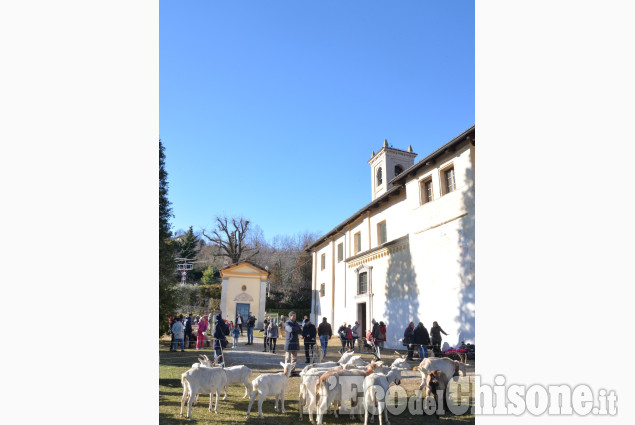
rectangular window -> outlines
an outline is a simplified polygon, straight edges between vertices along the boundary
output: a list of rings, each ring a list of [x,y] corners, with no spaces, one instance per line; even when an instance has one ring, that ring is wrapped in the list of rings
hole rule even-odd
[[[426,180],[421,182],[420,191],[421,189],[421,204],[424,204],[432,201],[433,199],[433,190],[432,179],[430,178]]]
[[[320,297],[321,297],[325,296],[325,283],[322,283],[320,287]]]
[[[381,245],[387,242],[386,222],[385,220],[377,224],[377,231],[378,245]]]
[[[365,271],[364,273],[360,273],[358,277],[358,295],[367,293],[367,274]]]
[[[454,167],[449,168],[443,171],[444,179],[444,194],[446,194],[455,191],[456,188],[455,183],[455,178]]]
[[[341,262],[343,259],[343,243],[339,243],[341,244],[338,244],[338,262]]]
[[[357,254],[357,253],[361,252],[361,232],[357,232],[354,236],[354,253]]]
[[[321,270],[324,270],[325,268],[325,254],[323,254],[325,253],[321,254]]]

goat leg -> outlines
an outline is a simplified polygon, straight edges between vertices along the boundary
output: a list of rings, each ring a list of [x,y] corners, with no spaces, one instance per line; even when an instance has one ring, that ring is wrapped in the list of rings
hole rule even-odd
[[[265,419],[264,418],[262,411],[262,405],[264,401],[265,397],[264,394],[260,394],[259,400],[258,403],[259,418],[261,419]]]
[[[257,392],[255,391],[254,390],[251,394],[247,412],[247,419],[249,419],[251,409],[257,395]]]

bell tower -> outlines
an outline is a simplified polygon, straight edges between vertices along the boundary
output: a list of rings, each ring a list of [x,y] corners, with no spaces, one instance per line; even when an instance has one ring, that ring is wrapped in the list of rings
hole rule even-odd
[[[392,188],[392,185],[388,183],[396,176],[414,164],[414,159],[417,155],[409,144],[407,151],[396,149],[388,145],[387,139],[385,139],[383,146],[378,153],[372,152],[371,158],[368,162],[371,169],[371,197],[373,201],[380,196]]]

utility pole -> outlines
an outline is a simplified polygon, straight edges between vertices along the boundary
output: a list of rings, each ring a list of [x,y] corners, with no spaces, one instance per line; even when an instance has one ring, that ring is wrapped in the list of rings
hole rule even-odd
[[[183,285],[186,283],[187,272],[193,269],[193,265],[196,261],[190,259],[184,258],[177,258],[175,259],[179,262],[177,265],[177,270],[181,272],[181,280],[180,284]]]

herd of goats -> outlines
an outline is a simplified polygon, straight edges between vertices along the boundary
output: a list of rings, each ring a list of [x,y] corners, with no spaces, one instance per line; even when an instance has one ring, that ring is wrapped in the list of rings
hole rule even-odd
[[[380,361],[366,362],[349,350],[336,362],[329,362],[309,364],[300,373],[301,380],[298,404],[300,422],[305,408],[313,424],[312,412],[316,412],[317,425],[322,425],[323,415],[333,406],[334,414],[337,418],[337,407],[350,399],[352,408],[351,419],[357,413],[361,419],[364,412],[364,425],[374,421],[373,414],[377,414],[382,425],[382,413],[385,413],[386,425],[390,424],[386,407],[386,397],[390,383],[400,384],[401,372],[411,369],[404,356],[396,359],[389,368]],[[266,397],[275,397],[274,411],[278,412],[278,401],[282,402],[280,412],[285,413],[284,402],[285,394],[294,363],[280,363],[284,371],[277,373],[265,373],[250,381],[251,370],[245,364],[229,367],[219,367],[204,355],[190,369],[181,375],[183,390],[180,415],[182,416],[184,404],[188,403],[187,418],[191,420],[191,409],[198,399],[199,394],[210,394],[209,411],[212,411],[213,394],[217,394],[213,412],[218,413],[219,392],[224,391],[223,401],[227,396],[227,387],[231,384],[242,384],[246,387],[243,398],[250,397],[247,413],[248,419],[255,399],[259,395],[258,406],[259,417],[263,419],[262,404]],[[467,364],[447,358],[426,358],[414,369],[421,372],[422,381],[417,392],[418,397],[425,391],[426,398],[431,397],[436,405],[441,397],[444,407],[447,406],[444,394],[451,378],[462,373],[465,377]],[[356,382],[355,387],[363,389],[363,397],[358,401],[358,392],[343,390],[341,383],[347,380]]]

